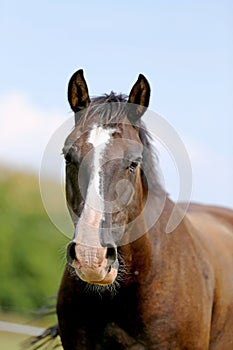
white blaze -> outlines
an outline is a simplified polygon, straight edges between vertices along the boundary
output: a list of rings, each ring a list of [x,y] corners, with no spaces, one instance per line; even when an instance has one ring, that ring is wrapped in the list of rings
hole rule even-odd
[[[94,125],[91,131],[87,140],[88,143],[92,144],[93,148],[93,168],[87,192],[85,204],[81,217],[77,226],[78,232],[76,239],[76,241],[82,244],[87,244],[91,246],[101,246],[99,240],[99,234],[98,236],[100,222],[103,216],[103,207],[102,203],[103,199],[101,196],[100,181],[100,175],[104,151],[111,138],[111,136],[115,129],[105,129],[100,126]]]
[[[94,167],[93,171],[94,175],[94,182],[92,179],[90,186],[90,194],[94,195],[95,197],[94,193],[98,195],[97,196],[100,200],[100,170],[102,157],[104,153],[104,150],[110,139],[113,131],[113,129],[103,129],[103,127],[94,125],[94,126],[89,135],[88,142],[92,144],[94,148]],[[101,209],[99,207],[95,209]]]

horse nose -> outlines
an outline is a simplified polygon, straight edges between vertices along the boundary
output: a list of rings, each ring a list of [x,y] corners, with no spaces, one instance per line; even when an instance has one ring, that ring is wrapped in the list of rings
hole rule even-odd
[[[107,264],[106,268],[109,270],[111,270],[111,266],[112,267],[118,268],[117,251],[116,247],[109,245],[107,248],[107,249],[105,257],[107,260]],[[76,243],[72,241],[72,242],[69,243],[67,247],[67,251],[66,255],[67,261],[71,266],[73,262],[75,259],[77,262],[77,258],[75,250],[76,244]]]
[[[75,247],[76,243],[74,242],[70,242],[67,247],[67,255],[66,253],[67,262],[70,264],[72,264],[73,260],[77,259],[76,258]]]

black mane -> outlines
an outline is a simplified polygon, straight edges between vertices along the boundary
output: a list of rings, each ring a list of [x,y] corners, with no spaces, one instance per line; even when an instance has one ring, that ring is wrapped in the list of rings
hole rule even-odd
[[[97,116],[99,121],[100,125],[107,124],[119,123],[119,122],[127,113],[127,99],[128,99],[127,95],[121,94],[117,94],[112,91],[110,94],[105,94],[102,96],[95,97],[91,99],[91,103],[86,109],[81,112],[82,116],[78,115],[78,119],[82,120],[82,125],[88,125],[90,120]]]

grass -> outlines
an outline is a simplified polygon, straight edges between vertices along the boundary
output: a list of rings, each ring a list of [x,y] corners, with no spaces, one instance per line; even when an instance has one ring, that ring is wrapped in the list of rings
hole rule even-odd
[[[1,330],[0,335],[0,349],[7,350],[24,350],[28,348],[28,344],[31,338],[32,337],[26,334],[20,334],[8,332],[2,332]],[[45,328],[49,326],[50,326],[56,322],[55,317],[48,319],[34,320],[28,316],[29,317],[24,317],[20,316],[17,314],[5,313],[1,313],[0,316],[0,320],[3,321],[16,323],[22,325],[41,327]]]
[[[0,311],[6,313],[13,311],[16,314],[29,314],[37,309],[46,302],[46,298],[56,294],[58,289],[65,263],[65,249],[68,239],[61,234],[53,225],[50,221],[43,207],[40,195],[38,178],[33,175],[17,171],[12,171],[3,167],[0,170],[0,277],[1,284],[0,293]],[[5,340],[7,335],[2,335]],[[0,346],[1,349],[8,349],[4,347]]]
[[[27,337],[26,335],[18,334],[14,334],[5,332],[1,332],[0,337],[0,349],[5,350],[22,350],[21,345],[22,344],[26,341]]]

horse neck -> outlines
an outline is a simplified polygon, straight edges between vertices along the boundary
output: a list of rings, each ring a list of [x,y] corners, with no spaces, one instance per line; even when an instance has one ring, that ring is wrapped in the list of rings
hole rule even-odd
[[[151,278],[151,274],[154,274],[157,266],[163,265],[163,261],[167,261],[168,257],[170,261],[179,260],[179,254],[174,253],[174,251],[178,252],[177,249],[181,251],[187,250],[188,246],[193,244],[192,238],[187,231],[187,222],[185,218],[174,231],[170,233],[166,233],[166,227],[175,205],[168,197],[166,197],[162,213],[161,214],[156,222],[150,229],[146,230],[144,224],[145,223],[142,219],[138,227],[138,232],[134,232],[135,236],[142,230],[143,234],[136,239],[125,245],[120,248],[120,252],[124,259],[127,271],[131,277],[131,281],[136,281],[142,283],[144,283]]]
[[[146,233],[141,237],[134,241],[120,247],[119,250],[120,255],[123,257],[126,273],[126,285],[132,283],[130,282],[135,282],[139,281],[143,283],[146,279],[146,277],[150,269],[151,253],[151,244],[148,233]]]

